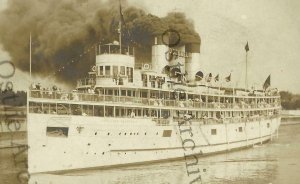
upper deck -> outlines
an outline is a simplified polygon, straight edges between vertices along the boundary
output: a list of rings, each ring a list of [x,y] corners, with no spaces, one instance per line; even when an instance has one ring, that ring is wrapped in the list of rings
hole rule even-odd
[[[88,105],[93,104],[112,104],[115,106],[135,106],[137,107],[142,106],[156,108],[193,109],[205,109],[215,111],[225,110],[229,111],[234,110],[243,110],[247,111],[252,110],[277,109],[281,109],[280,100],[280,96],[276,95],[268,96],[269,95],[259,96],[245,96],[233,94],[205,93],[196,93],[184,91],[164,90],[157,90],[149,88],[144,88],[113,87],[109,88],[99,88],[95,91],[91,90],[87,93],[80,92],[76,91],[70,92],[54,91],[32,90],[29,93],[30,101],[54,103],[64,103]]]

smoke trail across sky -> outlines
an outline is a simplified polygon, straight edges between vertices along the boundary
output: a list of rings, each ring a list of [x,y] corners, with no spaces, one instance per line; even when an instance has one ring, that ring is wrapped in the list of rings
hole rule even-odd
[[[95,50],[91,51],[83,57],[79,59],[79,55],[97,43],[108,43],[117,40],[117,24],[119,17],[119,1],[115,0],[107,2],[103,2],[98,0],[78,0],[74,1],[70,0],[29,0],[25,1],[17,0],[10,0],[6,9],[0,13],[0,42],[5,50],[10,54],[12,60],[16,67],[23,71],[29,71],[29,35],[32,34],[32,72],[41,76],[47,76],[58,70],[58,68],[65,66],[64,71],[57,73],[56,77],[65,81],[73,82],[76,78],[81,77],[88,71],[95,61]],[[126,1],[122,1],[123,13],[127,28],[130,33],[131,38],[126,41],[137,49],[136,60],[149,61],[153,36],[162,33],[169,28],[177,30],[180,34],[182,44],[187,43],[200,43],[200,37],[195,31],[194,26],[192,21],[187,19],[183,13],[170,13],[164,17],[159,17],[149,14],[143,10],[130,5]],[[70,65],[66,66],[72,59],[81,60]]]

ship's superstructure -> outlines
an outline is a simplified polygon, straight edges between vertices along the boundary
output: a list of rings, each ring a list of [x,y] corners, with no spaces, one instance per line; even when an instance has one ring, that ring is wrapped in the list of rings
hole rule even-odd
[[[279,94],[275,92],[250,92],[246,90],[227,88],[211,87],[200,70],[200,44],[191,44],[170,48],[163,44],[159,37],[155,37],[152,49],[152,63],[135,64],[134,49],[130,47],[122,47],[118,44],[108,44],[99,46],[95,65],[89,73],[87,78],[78,81],[77,89],[72,92],[65,92],[55,89],[48,91],[32,89],[29,93],[28,103],[29,107],[28,118],[28,161],[30,173],[67,170],[120,165],[180,158],[187,155],[208,154],[246,147],[272,139],[280,124],[279,112],[281,107]],[[190,136],[196,145],[183,145],[182,136]],[[192,131],[192,135],[182,133],[183,128]],[[187,147],[193,148],[186,152]]]

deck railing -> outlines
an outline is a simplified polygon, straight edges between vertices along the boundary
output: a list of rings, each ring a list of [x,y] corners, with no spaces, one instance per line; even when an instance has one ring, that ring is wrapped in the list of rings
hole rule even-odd
[[[31,90],[29,94],[31,98],[54,99],[57,101],[68,101],[91,102],[104,102],[121,104],[144,105],[149,106],[166,107],[164,106],[171,107],[194,108],[218,109],[244,109],[267,108],[271,108],[280,107],[280,102],[269,103],[263,102],[265,103],[248,104],[244,102],[242,103],[232,103],[210,102],[201,102],[194,100],[178,100],[166,99],[144,98],[137,97],[119,96],[92,94],[80,93],[76,92],[70,93],[54,91]]]

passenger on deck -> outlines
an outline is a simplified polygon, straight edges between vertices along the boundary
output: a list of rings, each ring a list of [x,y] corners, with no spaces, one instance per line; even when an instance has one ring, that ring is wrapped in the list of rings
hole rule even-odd
[[[134,111],[131,111],[131,113],[130,117],[133,118],[135,117],[135,115]]]

